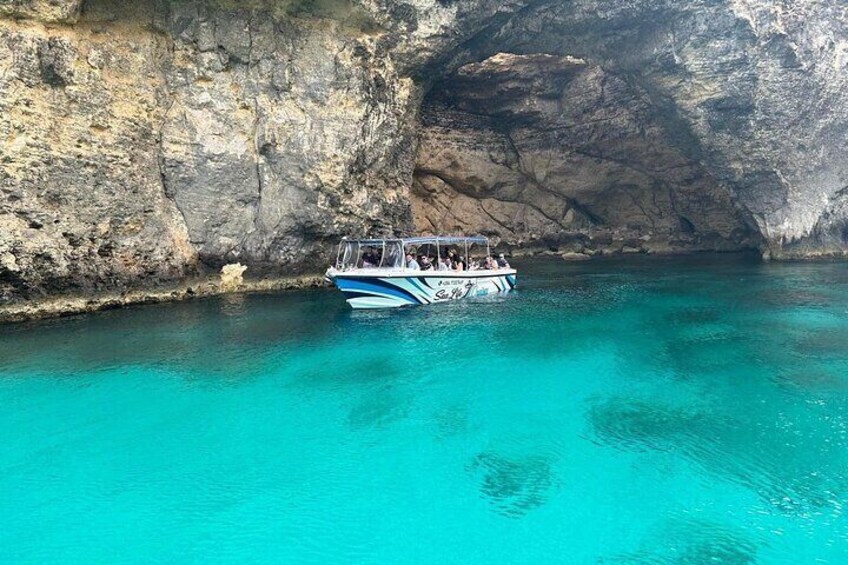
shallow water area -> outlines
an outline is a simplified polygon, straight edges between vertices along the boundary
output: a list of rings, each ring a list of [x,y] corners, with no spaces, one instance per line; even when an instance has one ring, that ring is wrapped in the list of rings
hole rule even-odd
[[[391,311],[352,311],[334,291],[231,296],[0,327],[0,506],[0,563],[180,562],[185,561],[336,563],[847,563],[848,555],[848,352],[848,263],[763,264],[742,256],[702,256],[685,258],[638,258],[570,264],[555,259],[519,262],[519,289],[507,295]]]

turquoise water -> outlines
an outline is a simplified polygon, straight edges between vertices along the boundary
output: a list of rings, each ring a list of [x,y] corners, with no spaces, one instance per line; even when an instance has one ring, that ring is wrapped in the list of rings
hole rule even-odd
[[[763,265],[736,258],[648,259],[571,265],[552,260],[521,265],[520,289],[508,296],[396,311],[352,312],[333,291],[231,297],[116,311],[55,321],[0,327],[0,559],[1,563],[196,562],[383,563],[792,563],[848,563],[848,370],[848,264]]]

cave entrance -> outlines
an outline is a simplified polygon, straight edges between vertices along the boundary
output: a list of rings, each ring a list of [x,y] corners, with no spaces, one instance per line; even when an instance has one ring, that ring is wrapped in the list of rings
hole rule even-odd
[[[433,85],[422,104],[420,138],[412,194],[412,208],[416,230],[437,233],[479,233],[499,238],[508,246],[595,253],[637,252],[728,251],[756,248],[756,238],[729,192],[693,159],[651,98],[637,83],[579,58],[555,55],[498,53],[479,62],[466,64]]]

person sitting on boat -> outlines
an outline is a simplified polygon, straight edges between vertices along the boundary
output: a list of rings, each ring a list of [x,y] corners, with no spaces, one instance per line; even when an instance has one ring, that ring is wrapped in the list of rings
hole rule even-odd
[[[406,254],[406,268],[410,270],[416,270],[414,271],[422,270],[418,262],[417,262],[412,254]]]
[[[432,262],[428,256],[422,255],[420,258],[420,266],[423,271],[433,270],[433,266]]]
[[[376,257],[373,252],[368,251],[363,255],[362,264],[362,268],[373,268],[377,266],[378,262]]]
[[[453,264],[453,270],[458,271],[465,271],[466,269],[466,262],[464,258],[459,256],[457,256],[457,257]]]
[[[441,259],[440,259],[438,263],[438,270],[441,271],[449,271],[452,269],[450,260],[446,257]]]
[[[504,254],[500,253],[498,257],[497,264],[500,268],[510,268],[510,266],[506,259]]]
[[[497,269],[497,265],[496,263],[491,256],[487,256],[484,261],[483,268],[485,270],[495,270]]]

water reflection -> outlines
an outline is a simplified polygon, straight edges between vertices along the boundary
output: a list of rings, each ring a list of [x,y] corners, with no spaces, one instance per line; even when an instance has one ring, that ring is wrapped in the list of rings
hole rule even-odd
[[[260,295],[246,296],[234,295],[183,303],[154,305],[62,319],[1,327],[0,371],[7,375],[33,370],[46,375],[69,375],[108,371],[118,366],[154,366],[184,374],[195,382],[220,377],[237,381],[263,371],[263,362],[267,360],[268,346],[325,339],[336,331],[335,319],[343,309],[328,308],[322,297],[306,293],[297,293],[290,296]]]

